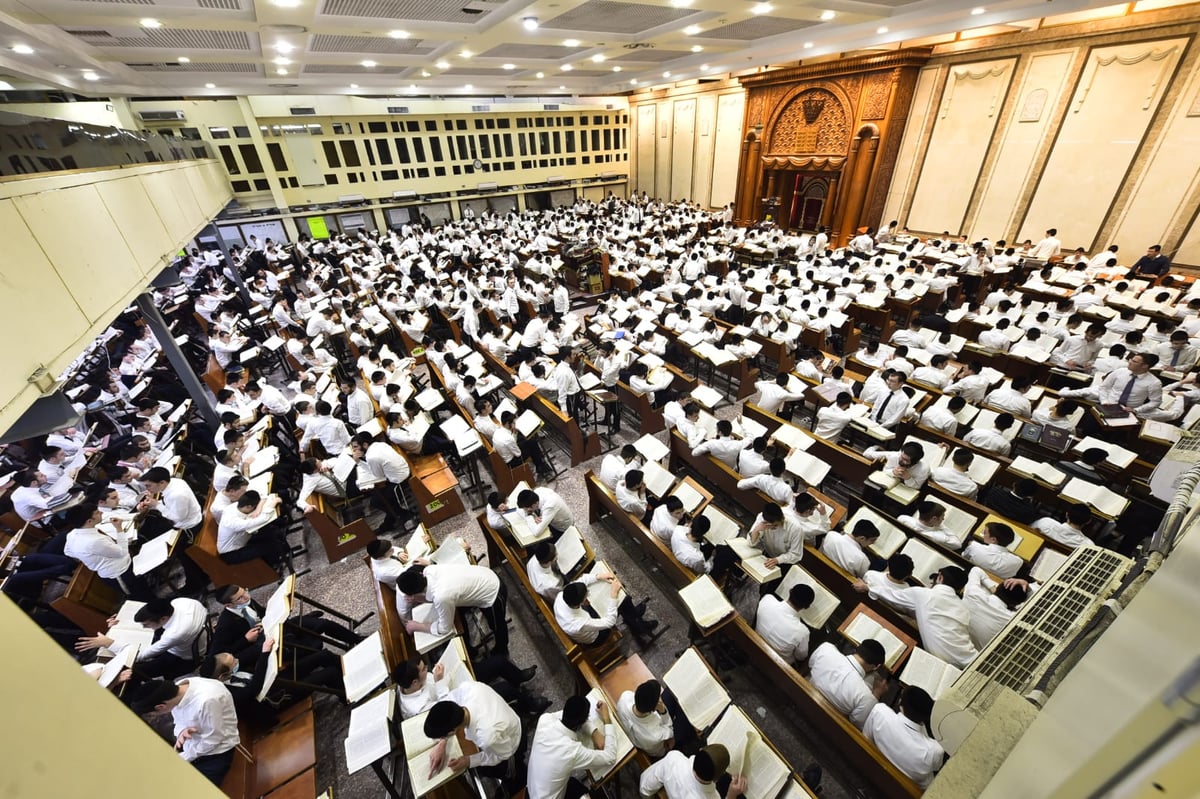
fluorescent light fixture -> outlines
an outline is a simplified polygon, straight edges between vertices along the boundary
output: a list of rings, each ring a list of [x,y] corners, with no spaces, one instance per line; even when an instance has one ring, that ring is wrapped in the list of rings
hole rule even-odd
[[[698,25],[691,25],[686,27],[683,31],[685,35],[695,35],[701,32],[702,28]]]
[[[364,67],[369,69],[373,68],[378,64],[373,60],[368,59],[362,61],[361,64]]]
[[[276,75],[284,76],[288,74],[288,69],[281,67],[276,70]]]
[[[300,4],[300,0],[271,0],[271,3],[279,7],[290,8],[298,7]]]
[[[506,63],[502,65],[502,68],[506,70],[511,70],[515,69],[515,65],[511,63]]]
[[[768,13],[774,9],[769,3],[762,2],[757,4],[751,8],[751,14],[760,15]]]
[[[420,74],[421,74],[421,77],[426,78],[431,77],[431,73],[427,70],[422,70]]]
[[[359,85],[355,83],[351,83],[350,86],[351,89],[358,89]]]
[[[388,35],[390,38],[397,39],[405,39],[409,37],[409,32],[402,30],[397,29],[389,32]]]
[[[191,59],[185,56],[181,56],[177,58],[177,62],[183,64],[190,63]]]
[[[691,52],[696,53],[703,51],[703,47],[699,45],[693,45],[691,48]]]
[[[140,20],[140,25],[145,28],[156,29],[162,27],[162,23],[156,19],[152,18],[144,18]]]
[[[580,41],[577,39],[567,39],[563,41],[563,46],[572,48],[580,46]]]
[[[473,85],[471,84],[465,84],[463,88],[467,91],[471,91],[473,89]]]
[[[210,89],[214,89],[216,88],[216,84],[212,83],[206,83],[204,88]]]
[[[536,79],[540,79],[544,78],[544,72],[537,72],[536,75]]]
[[[450,67],[450,63],[443,59],[438,61],[435,66],[439,69],[444,70]]]
[[[459,54],[461,58],[466,59],[470,59],[473,55],[473,53],[466,49],[462,49]]]
[[[823,21],[830,21],[836,17],[836,12],[830,10],[826,10],[821,13],[820,18]]]
[[[566,64],[561,66],[561,70],[564,72],[569,72],[573,70],[573,66],[569,64]]]
[[[598,53],[591,57],[592,62],[597,63],[603,63],[606,59],[605,55]]]
[[[889,32],[889,28],[886,26],[881,26],[876,29],[876,34],[885,34]]]
[[[976,16],[984,14],[987,10],[983,7],[976,7],[971,10],[971,15]]]
[[[278,52],[286,54],[292,52],[296,47],[292,44],[283,40],[275,42],[274,49]]]
[[[669,78],[671,76],[671,72],[669,71],[664,71],[663,73],[663,77],[665,78]]]
[[[86,72],[82,75],[84,79],[90,81],[97,81],[100,79],[98,74],[94,72]]]
[[[538,29],[539,23],[537,17],[531,16],[523,17],[522,24],[527,31],[532,31]]]
[[[814,46],[813,42],[809,41],[804,43],[803,46],[804,49],[810,49]]]
[[[273,63],[279,66],[286,66],[291,64],[291,59],[281,56],[273,59]]]
[[[670,0],[670,5],[677,8],[682,8],[691,7],[693,0]]]
[[[701,72],[705,72],[709,71],[710,67],[708,64],[702,64],[700,67]]]
[[[22,44],[18,44],[11,47],[13,52],[24,55],[34,54],[34,49],[28,45]]]
[[[630,84],[635,86],[638,85],[638,79],[634,78],[630,80]]]
[[[614,66],[612,69],[613,72],[617,72],[618,73],[622,71],[622,67],[620,66]]]

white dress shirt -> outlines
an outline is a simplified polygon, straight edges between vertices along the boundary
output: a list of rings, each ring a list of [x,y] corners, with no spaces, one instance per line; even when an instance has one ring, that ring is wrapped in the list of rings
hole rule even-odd
[[[833,440],[837,439],[855,416],[851,410],[853,406],[844,410],[835,404],[819,409],[816,415],[816,420],[813,432],[816,436],[824,439]]]
[[[603,458],[599,474],[600,481],[610,489],[615,489],[618,484],[629,470],[636,468],[636,458],[632,463],[628,463],[617,453],[609,453]]]
[[[641,518],[647,510],[647,501],[643,491],[633,491],[628,488],[623,478],[616,483],[615,496],[618,504],[622,509]]]
[[[830,702],[858,728],[862,729],[868,715],[877,704],[877,700],[865,681],[865,671],[854,656],[843,655],[834,644],[827,642],[817,647],[809,657],[810,681]]]
[[[793,502],[794,494],[792,487],[788,482],[768,473],[755,475],[751,477],[743,477],[737,484],[738,489],[760,490],[780,505],[787,506]]]
[[[1162,384],[1158,377],[1148,371],[1135,376],[1126,366],[1111,372],[1101,383],[1099,389],[1099,401],[1101,405],[1116,404],[1123,404],[1133,409],[1135,413],[1141,414],[1157,409],[1162,402]],[[1122,395],[1132,380],[1133,386],[1124,404],[1120,402]]]
[[[138,653],[136,660],[143,661],[165,652],[189,661],[193,658],[192,645],[202,630],[207,616],[207,611],[204,605],[197,601],[186,597],[179,597],[170,601],[174,611],[164,626],[160,637],[148,647],[143,647]]]
[[[492,442],[493,447],[497,454],[501,456],[505,463],[509,463],[516,459],[521,459],[522,455],[521,450],[514,433],[506,428],[500,427],[496,429]]]
[[[500,586],[498,575],[489,568],[472,565],[448,564],[427,566],[424,571],[427,582],[425,594],[426,600],[434,606],[435,615],[429,632],[434,635],[441,635],[454,630],[455,611],[461,607],[488,608],[496,601]],[[403,594],[397,594],[398,609],[402,617],[410,618],[411,607]]]
[[[896,609],[909,615],[913,614],[915,609],[910,592],[913,587],[905,583],[898,583],[893,581],[886,572],[870,570],[861,577],[868,587],[868,594],[871,598],[881,600]]]
[[[219,554],[225,554],[239,550],[248,544],[257,530],[276,518],[275,514],[269,514],[265,511],[256,516],[245,513],[235,505],[231,505],[223,511],[218,526],[217,550]]]
[[[554,599],[553,608],[556,620],[565,633],[574,641],[581,644],[593,644],[602,632],[615,626],[617,621],[617,608],[615,603],[605,603],[604,609],[594,608],[600,614],[600,618],[593,618],[581,605],[578,609],[570,607],[560,594]],[[593,575],[583,575],[578,580],[589,586],[597,581]]]
[[[1091,540],[1080,531],[1065,522],[1061,522],[1050,517],[1044,517],[1035,521],[1031,526],[1045,536],[1059,543],[1072,548],[1093,544]]]
[[[409,478],[411,471],[407,460],[395,450],[389,442],[375,441],[368,447],[362,461],[372,478],[379,481],[385,480],[393,484],[401,484]]]
[[[939,406],[931,406],[923,412],[920,418],[920,425],[952,436],[956,434],[959,423],[955,416],[947,408]]]
[[[689,527],[678,526],[672,534],[670,543],[673,554],[680,563],[697,574],[704,574],[709,572],[711,568],[711,562],[705,558],[698,542],[691,540],[689,536]]]
[[[574,519],[564,500],[557,492],[545,487],[538,487],[533,489],[539,498],[540,514],[540,521],[523,511],[526,523],[535,535],[540,535],[548,529],[555,531],[561,531],[565,530],[574,524]]]
[[[803,394],[789,391],[785,388],[779,386],[773,381],[757,381],[756,387],[760,393],[755,404],[770,414],[777,414],[786,402],[798,401],[803,398]]]
[[[346,397],[347,420],[354,429],[364,424],[375,416],[375,408],[369,396],[361,388],[357,388]]]
[[[42,494],[38,486],[22,486],[14,489],[11,495],[14,508],[23,521],[30,522],[41,512],[48,510],[49,506],[47,497]]]
[[[999,431],[994,428],[976,428],[969,431],[963,438],[964,442],[973,446],[1003,455],[1008,455],[1011,450],[1011,442]]]
[[[300,449],[305,449],[312,440],[316,439],[320,440],[327,453],[332,456],[340,452],[350,443],[351,435],[345,424],[340,420],[330,416],[313,416],[308,423],[300,444]]]
[[[562,710],[543,714],[539,719],[528,753],[527,795],[529,799],[561,799],[565,794],[568,781],[574,773],[592,769],[604,770],[615,763],[617,755],[617,736],[612,722],[603,725],[605,745],[603,750],[594,749],[590,735],[585,734],[589,726],[585,724],[578,732],[568,728],[562,723]]]
[[[989,644],[992,640],[1016,614],[992,592],[997,584],[979,567],[972,567],[969,573],[968,582],[963,591],[963,601],[971,614],[968,629],[972,643],[981,650]]]
[[[923,789],[927,788],[935,773],[942,765],[944,758],[944,749],[938,742],[931,738],[923,727],[885,705],[879,704],[872,709],[863,728],[864,733],[897,768]]]
[[[195,527],[203,521],[203,511],[190,486],[180,478],[172,478],[163,492],[157,505],[158,511],[178,529],[187,530]]]
[[[379,582],[394,588],[398,577],[412,565],[411,559],[408,564],[399,562],[397,555],[400,550],[394,547],[391,554],[383,558],[370,558],[370,565],[374,578]]]
[[[831,531],[826,535],[821,547],[821,552],[831,559],[834,563],[855,576],[862,577],[868,570],[870,563],[868,558],[857,541],[847,534]]]
[[[962,496],[973,499],[978,495],[979,485],[965,473],[960,471],[952,465],[944,465],[932,470],[931,479],[950,492]]]
[[[914,610],[923,647],[932,654],[960,668],[965,668],[979,652],[969,637],[970,611],[949,585],[936,584],[930,587],[913,588]]]
[[[658,757],[664,754],[666,742],[674,736],[672,721],[668,714],[652,710],[644,716],[639,716],[635,710],[635,692],[627,689],[618,699],[616,710],[618,719],[634,745],[652,757]]]
[[[1032,405],[1029,399],[1019,392],[1006,386],[1003,386],[990,392],[985,398],[985,403],[990,406],[999,410],[1008,412],[1016,416],[1029,418],[1032,412]]]
[[[889,429],[895,427],[903,418],[908,409],[909,397],[901,390],[896,391],[886,391],[880,394],[872,404],[872,408],[868,418],[881,426]]]
[[[737,468],[739,456],[744,448],[752,444],[751,440],[720,437],[701,442],[692,449],[693,456],[711,455],[733,469]]]
[[[768,645],[786,661],[793,662],[805,660],[808,656],[810,635],[809,629],[792,606],[773,594],[766,594],[760,599],[755,622],[755,630],[761,635]]]
[[[64,547],[64,554],[77,560],[100,577],[107,579],[116,579],[125,573],[131,566],[131,558],[128,547],[128,540],[122,535],[118,535],[117,541],[93,527],[85,527],[72,530],[67,536]]]
[[[448,688],[445,680],[440,682],[436,681],[432,673],[427,672],[424,682],[417,691],[407,694],[397,691],[402,718],[407,719],[429,710],[435,704],[448,696]]]
[[[542,565],[536,556],[531,556],[526,566],[528,576],[534,591],[548,601],[553,602],[564,587],[562,575],[555,571],[554,564],[548,565]]]
[[[469,758],[470,767],[492,766],[506,761],[516,753],[521,739],[521,720],[501,696],[489,686],[475,681],[466,681],[448,693],[447,699],[467,709],[470,717],[465,727],[464,736],[480,750]]]
[[[183,759],[192,762],[201,757],[222,754],[232,749],[240,743],[237,716],[233,698],[226,686],[219,680],[196,677],[190,677],[183,681],[188,687],[181,701],[171,711],[176,738],[190,727],[195,730],[183,744],[180,754]]]
[[[719,793],[714,783],[702,783],[695,776],[693,763],[694,757],[688,757],[678,750],[672,750],[661,759],[642,772],[639,784],[640,795],[644,797],[655,796],[660,790],[664,791],[669,799],[720,799]]]
[[[985,398],[989,384],[987,378],[980,374],[969,374],[950,383],[945,389],[945,393],[961,395],[969,404],[981,404]]]
[[[1015,576],[1024,565],[1024,561],[1006,548],[998,544],[987,544],[980,541],[972,541],[967,544],[962,553],[965,559],[995,575],[1006,579]]]
[[[897,521],[904,527],[928,539],[936,542],[952,550],[958,550],[962,545],[956,536],[949,530],[943,526],[933,526],[925,523],[918,516],[905,514],[897,517]]]
[[[878,459],[882,458],[884,464],[883,471],[889,475],[899,466],[899,461],[902,454],[900,450],[885,451],[875,446],[871,446],[862,453],[867,458]],[[920,460],[907,467],[908,476],[902,481],[907,487],[920,489],[929,478],[931,471],[925,460]]]
[[[738,458],[737,470],[742,477],[751,477],[769,472],[769,463],[760,453],[749,447],[741,451]]]

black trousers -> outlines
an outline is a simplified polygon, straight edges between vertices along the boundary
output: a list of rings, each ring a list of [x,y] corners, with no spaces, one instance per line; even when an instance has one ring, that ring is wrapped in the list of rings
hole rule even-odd
[[[501,655],[507,657],[509,649],[509,633],[507,625],[507,589],[504,582],[500,579],[497,597],[491,606],[482,609],[483,615],[493,634],[493,655]]]
[[[192,765],[211,782],[219,787],[232,765],[235,749],[231,749],[226,752],[218,754],[202,756],[192,761]]]

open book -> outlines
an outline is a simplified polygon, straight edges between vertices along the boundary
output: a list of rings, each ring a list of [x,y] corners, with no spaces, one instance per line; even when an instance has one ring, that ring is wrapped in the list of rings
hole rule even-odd
[[[789,423],[783,423],[773,432],[772,436],[775,440],[784,444],[792,450],[806,450],[813,444],[813,439],[798,427]]]
[[[171,548],[176,542],[180,535],[180,530],[171,530],[144,543],[137,555],[132,556],[132,566],[135,575],[143,575],[167,562]]]
[[[883,490],[885,495],[899,503],[906,506],[916,500],[919,495],[919,491],[905,484],[897,477],[882,470],[878,470],[869,474],[866,481]]]
[[[456,564],[465,565],[470,565],[470,559],[463,545],[463,539],[453,535],[447,535],[439,547],[429,558],[432,563],[442,565]]]
[[[780,566],[769,567],[765,565],[767,557],[759,548],[751,544],[746,537],[734,537],[726,540],[726,544],[733,550],[740,560],[740,566],[751,579],[760,584],[779,578],[781,574]]]
[[[1000,467],[1000,462],[977,453],[968,467],[967,473],[968,477],[976,483],[982,486],[988,485]]]
[[[659,462],[670,454],[670,450],[668,446],[662,442],[652,434],[645,434],[633,444],[637,450],[647,461]]]
[[[1145,420],[1138,438],[1154,441],[1171,445],[1180,440],[1183,435],[1183,429],[1179,426],[1154,420]]]
[[[880,535],[870,547],[875,554],[886,560],[896,553],[905,544],[909,536],[905,531],[877,512],[869,506],[864,505],[859,507],[851,517],[846,521],[844,529],[849,535],[858,522],[864,520],[872,522],[880,531]]]
[[[1049,547],[1043,547],[1040,553],[1034,560],[1031,566],[1030,573],[1031,578],[1041,583],[1045,582],[1051,578],[1069,558],[1069,556]]]
[[[974,529],[978,526],[979,520],[972,514],[954,505],[944,502],[938,502],[945,510],[943,527],[953,533],[957,538],[961,546]]]
[[[932,698],[937,699],[945,692],[962,673],[960,669],[943,661],[922,648],[918,646],[913,648],[907,663],[899,676],[903,683],[924,689]]]
[[[800,449],[793,449],[785,460],[785,467],[788,472],[798,477],[810,486],[819,486],[824,480],[832,468],[830,464]]]
[[[920,539],[914,537],[909,539],[900,551],[912,558],[914,564],[913,577],[917,578],[921,583],[927,586],[931,584],[930,576],[945,566],[956,564]]]
[[[1012,461],[1008,468],[1012,472],[1021,476],[1034,479],[1051,488],[1058,488],[1068,479],[1066,474],[1048,464],[1039,462],[1022,455],[1017,455]]]
[[[699,730],[703,730],[712,724],[732,701],[725,689],[713,674],[707,664],[695,648],[688,648],[662,677],[663,684],[672,691],[689,721]]]
[[[609,611],[616,612],[616,608],[622,603],[627,596],[627,591],[622,587],[615,598],[612,595],[610,582],[599,579],[589,585],[587,594],[589,603],[602,617],[608,615]],[[606,574],[615,575],[604,560],[597,559],[588,573],[592,575]]]
[[[706,385],[698,385],[691,393],[691,397],[703,406],[709,409],[715,408],[724,400],[724,396],[719,392]]]
[[[348,774],[352,774],[389,754],[392,749],[390,722],[394,712],[395,692],[389,689],[384,691],[357,707],[351,709],[348,733],[344,743]]]
[[[907,648],[907,644],[889,630],[885,628],[875,619],[866,613],[860,612],[841,629],[843,635],[853,643],[857,645],[868,639],[874,639],[882,645],[885,651],[885,664],[889,669],[893,669],[898,661],[904,654]]]
[[[351,703],[357,702],[388,678],[388,671],[383,655],[380,633],[377,631],[342,655],[343,677],[347,701]]]
[[[634,748],[633,744],[628,735],[619,722],[615,707],[609,703],[612,722],[612,733],[616,738],[616,759],[612,765],[605,769],[592,768],[588,771],[594,781],[600,781],[621,764],[623,760]],[[586,733],[587,746],[591,741],[591,730],[599,729],[603,726],[596,708],[599,702],[609,702],[600,688],[593,688],[586,696],[592,710],[588,722],[583,726]]]
[[[1071,478],[1061,490],[1061,494],[1064,498],[1087,504],[1100,514],[1111,518],[1115,518],[1121,515],[1129,505],[1129,500],[1122,496],[1104,487],[1090,483],[1078,478]]]
[[[706,540],[715,545],[736,538],[741,533],[741,525],[731,517],[716,508],[713,504],[709,504],[700,515],[710,520],[710,529],[705,535]]]
[[[557,564],[564,577],[570,578],[574,573],[585,561],[587,557],[587,551],[577,526],[572,525],[560,536],[555,546]]]
[[[433,634],[429,632],[419,631],[413,632],[414,645],[420,654],[425,654],[438,646],[454,637],[457,633],[453,628],[441,634]],[[436,616],[435,608],[430,602],[418,606],[412,610],[413,620],[423,623],[432,623]]]
[[[450,770],[446,764],[462,755],[462,749],[456,736],[452,735],[447,739],[444,764],[437,773],[430,775],[430,753],[439,742],[424,735],[424,724],[428,711],[402,721],[401,732],[413,795],[417,799],[450,781],[461,773]]]
[[[709,744],[723,744],[730,754],[729,774],[742,774],[746,777],[747,785],[745,792],[746,799],[775,799],[791,776],[791,768],[763,738],[759,730],[740,707],[731,704],[707,738]]]
[[[1105,461],[1120,469],[1125,469],[1136,459],[1137,453],[1110,442],[1100,440],[1090,436],[1082,439],[1073,447],[1076,451],[1083,452],[1091,448],[1097,448],[1106,451]]]
[[[544,424],[541,418],[532,410],[525,410],[516,420],[516,428],[519,433],[526,438],[532,437]]]
[[[526,548],[537,542],[550,538],[551,534],[548,528],[539,535],[529,526],[522,510],[514,507],[504,512],[504,517],[513,536],[519,545]]]
[[[821,629],[827,624],[830,617],[839,606],[840,602],[836,595],[818,581],[809,573],[798,565],[794,565],[777,588],[775,594],[786,602],[793,585],[801,584],[809,586],[814,591],[814,600],[808,608],[799,611],[798,615],[812,629]]]
[[[676,476],[663,467],[655,460],[647,460],[642,467],[645,485],[648,493],[656,497],[664,497],[671,489],[675,482]]]
[[[680,500],[686,513],[694,513],[707,499],[690,483],[685,480],[677,484],[671,494]]]
[[[734,608],[709,575],[702,575],[692,583],[679,590],[679,594],[693,620],[700,628],[709,628],[736,612]]]

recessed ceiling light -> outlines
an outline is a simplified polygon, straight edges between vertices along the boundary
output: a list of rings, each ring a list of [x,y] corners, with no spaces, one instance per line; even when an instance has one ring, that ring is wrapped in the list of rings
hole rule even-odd
[[[511,70],[515,69],[515,65],[511,63],[506,63],[502,65],[502,68],[506,70]]]
[[[691,48],[691,52],[696,53],[703,51],[703,47],[699,45],[693,45]]]
[[[300,0],[271,0],[272,4],[279,7],[290,8],[298,7],[300,4]]]
[[[33,54],[35,49],[25,44],[17,44],[11,48],[13,52],[24,55]]]
[[[809,41],[804,43],[803,46],[806,49],[810,49],[814,46],[813,42]]]
[[[622,71],[622,67],[618,66],[614,66],[612,69],[613,72],[618,72],[618,73]]]
[[[177,58],[177,62],[183,64],[189,63],[191,59],[185,56],[181,56]]]
[[[373,60],[368,59],[362,61],[361,64],[364,67],[369,69],[373,68],[378,64]]]
[[[690,25],[685,28],[683,32],[687,35],[695,35],[701,32],[701,27],[698,25]]]
[[[286,57],[281,56],[273,59],[273,63],[279,66],[286,66],[292,63],[290,59]]]
[[[286,54],[292,52],[295,48],[294,44],[284,41],[278,41],[274,44],[274,48],[278,52]]]
[[[830,21],[836,17],[836,13],[831,10],[826,10],[821,13],[820,18],[823,21]]]
[[[204,88],[210,89],[214,89],[216,88],[216,84],[212,83],[206,83]]]
[[[154,29],[162,27],[162,23],[156,19],[152,18],[144,18],[140,20],[140,24],[142,27]]]
[[[537,29],[539,25],[538,19],[533,16],[530,16],[523,18],[522,23],[524,28],[529,31],[532,31]]]
[[[544,72],[537,72],[536,75],[536,79],[540,79],[544,78]]]
[[[976,16],[981,15],[987,11],[984,7],[976,7],[971,10],[970,14]]]
[[[762,2],[757,4],[751,8],[751,14],[760,15],[768,13],[774,9],[769,3]]]
[[[630,84],[635,86],[638,85],[638,80],[635,78],[630,80]]]
[[[431,77],[431,73],[427,70],[422,70],[420,74],[421,74],[422,77],[426,78]]]
[[[565,85],[561,85],[557,88],[561,91],[567,90]]]
[[[409,37],[409,32],[402,30],[397,29],[389,32],[388,35],[390,38],[397,39],[405,39]]]
[[[418,91],[418,87],[414,84],[412,84],[408,87],[408,91],[413,92],[414,92]]]
[[[358,89],[359,85],[355,83],[351,83],[350,86],[351,89]]]
[[[693,0],[670,0],[670,5],[677,8],[682,8],[691,7]]]
[[[885,34],[889,32],[889,28],[886,26],[881,26],[876,29],[876,34]]]
[[[283,76],[288,74],[288,70],[285,68],[281,67],[276,70],[276,74],[279,75]]]
[[[444,60],[440,60],[434,65],[439,69],[444,70],[450,68],[450,63]]]
[[[667,78],[671,76],[671,72],[669,71],[664,71],[663,74],[663,78]]]
[[[84,79],[90,81],[97,81],[100,79],[98,74],[91,72],[86,72],[82,75]]]
[[[461,58],[466,59],[470,59],[473,55],[473,53],[466,49],[462,49],[459,54]]]
[[[577,39],[567,39],[563,41],[563,46],[568,47],[578,47],[581,42]]]
[[[605,55],[597,53],[591,57],[592,62],[597,63],[603,63],[606,59]]]
[[[471,84],[465,84],[463,89],[469,91],[473,89],[473,85]]]
[[[573,70],[573,66],[569,64],[566,64],[561,66],[561,70],[565,72],[569,72]]]

